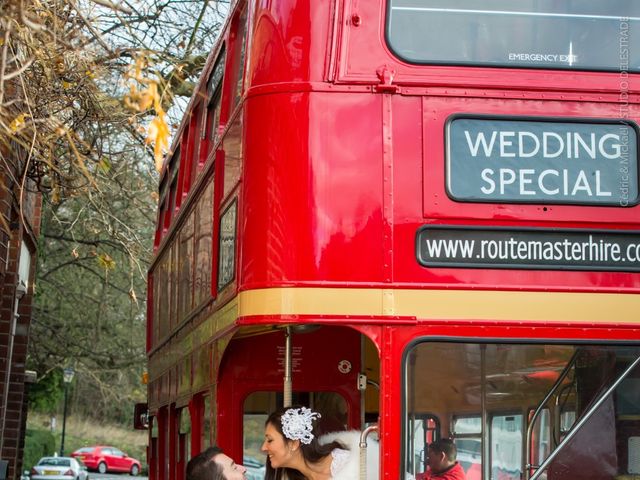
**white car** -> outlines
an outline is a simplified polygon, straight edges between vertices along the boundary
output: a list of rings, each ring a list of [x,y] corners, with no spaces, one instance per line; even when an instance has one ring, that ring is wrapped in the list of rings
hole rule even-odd
[[[86,467],[73,458],[69,457],[42,457],[39,461],[31,470],[30,475],[31,480],[88,480],[89,478]]]

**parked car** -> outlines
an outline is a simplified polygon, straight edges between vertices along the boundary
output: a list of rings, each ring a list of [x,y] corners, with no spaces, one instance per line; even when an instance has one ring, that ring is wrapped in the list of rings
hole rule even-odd
[[[139,474],[141,469],[141,465],[140,461],[127,455],[127,454],[116,448],[108,446],[94,446],[90,447],[84,447],[77,450],[71,454],[72,457],[80,459],[90,470],[95,470],[103,474],[109,472],[127,472],[134,476]]]
[[[68,457],[42,457],[39,461],[31,470],[30,475],[31,480],[89,480],[87,468],[74,458]]]

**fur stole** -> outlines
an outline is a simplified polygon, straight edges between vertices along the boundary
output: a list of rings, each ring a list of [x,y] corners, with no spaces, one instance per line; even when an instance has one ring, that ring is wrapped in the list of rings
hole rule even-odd
[[[361,432],[356,430],[327,433],[318,439],[321,444],[325,444],[337,440],[349,451],[347,461],[335,472],[332,480],[360,480],[360,452],[359,441]],[[370,435],[367,439],[367,464],[366,480],[379,480],[379,443]]]

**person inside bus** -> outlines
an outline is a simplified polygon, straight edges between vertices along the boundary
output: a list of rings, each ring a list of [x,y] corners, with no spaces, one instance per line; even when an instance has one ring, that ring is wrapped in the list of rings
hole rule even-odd
[[[188,462],[186,470],[186,480],[242,480],[246,479],[245,475],[246,469],[244,466],[236,464],[231,458],[224,454],[218,446],[213,446],[208,448],[194,457]]]
[[[359,431],[342,431],[330,433],[318,437],[319,430],[318,421],[320,414],[308,408],[296,406],[275,411],[268,418],[265,424],[265,439],[261,449],[267,455],[265,480],[352,480],[360,478],[360,468]],[[366,480],[375,480],[379,479],[378,464],[378,442],[368,438],[366,470]]]
[[[466,480],[465,472],[456,460],[457,456],[457,449],[453,440],[446,438],[442,438],[431,443],[428,448],[427,459],[429,468],[424,476],[424,480],[437,479],[442,480]]]

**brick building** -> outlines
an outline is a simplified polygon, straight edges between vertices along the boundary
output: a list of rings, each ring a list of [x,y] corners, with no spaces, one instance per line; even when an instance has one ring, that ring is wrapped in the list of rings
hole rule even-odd
[[[0,371],[0,479],[19,479],[22,466],[27,407],[26,389],[29,376],[24,374],[33,300],[33,280],[35,276],[37,238],[39,234],[41,210],[41,197],[28,182],[24,183],[23,177],[27,162],[27,154],[14,142],[7,142],[1,138],[0,143]]]

